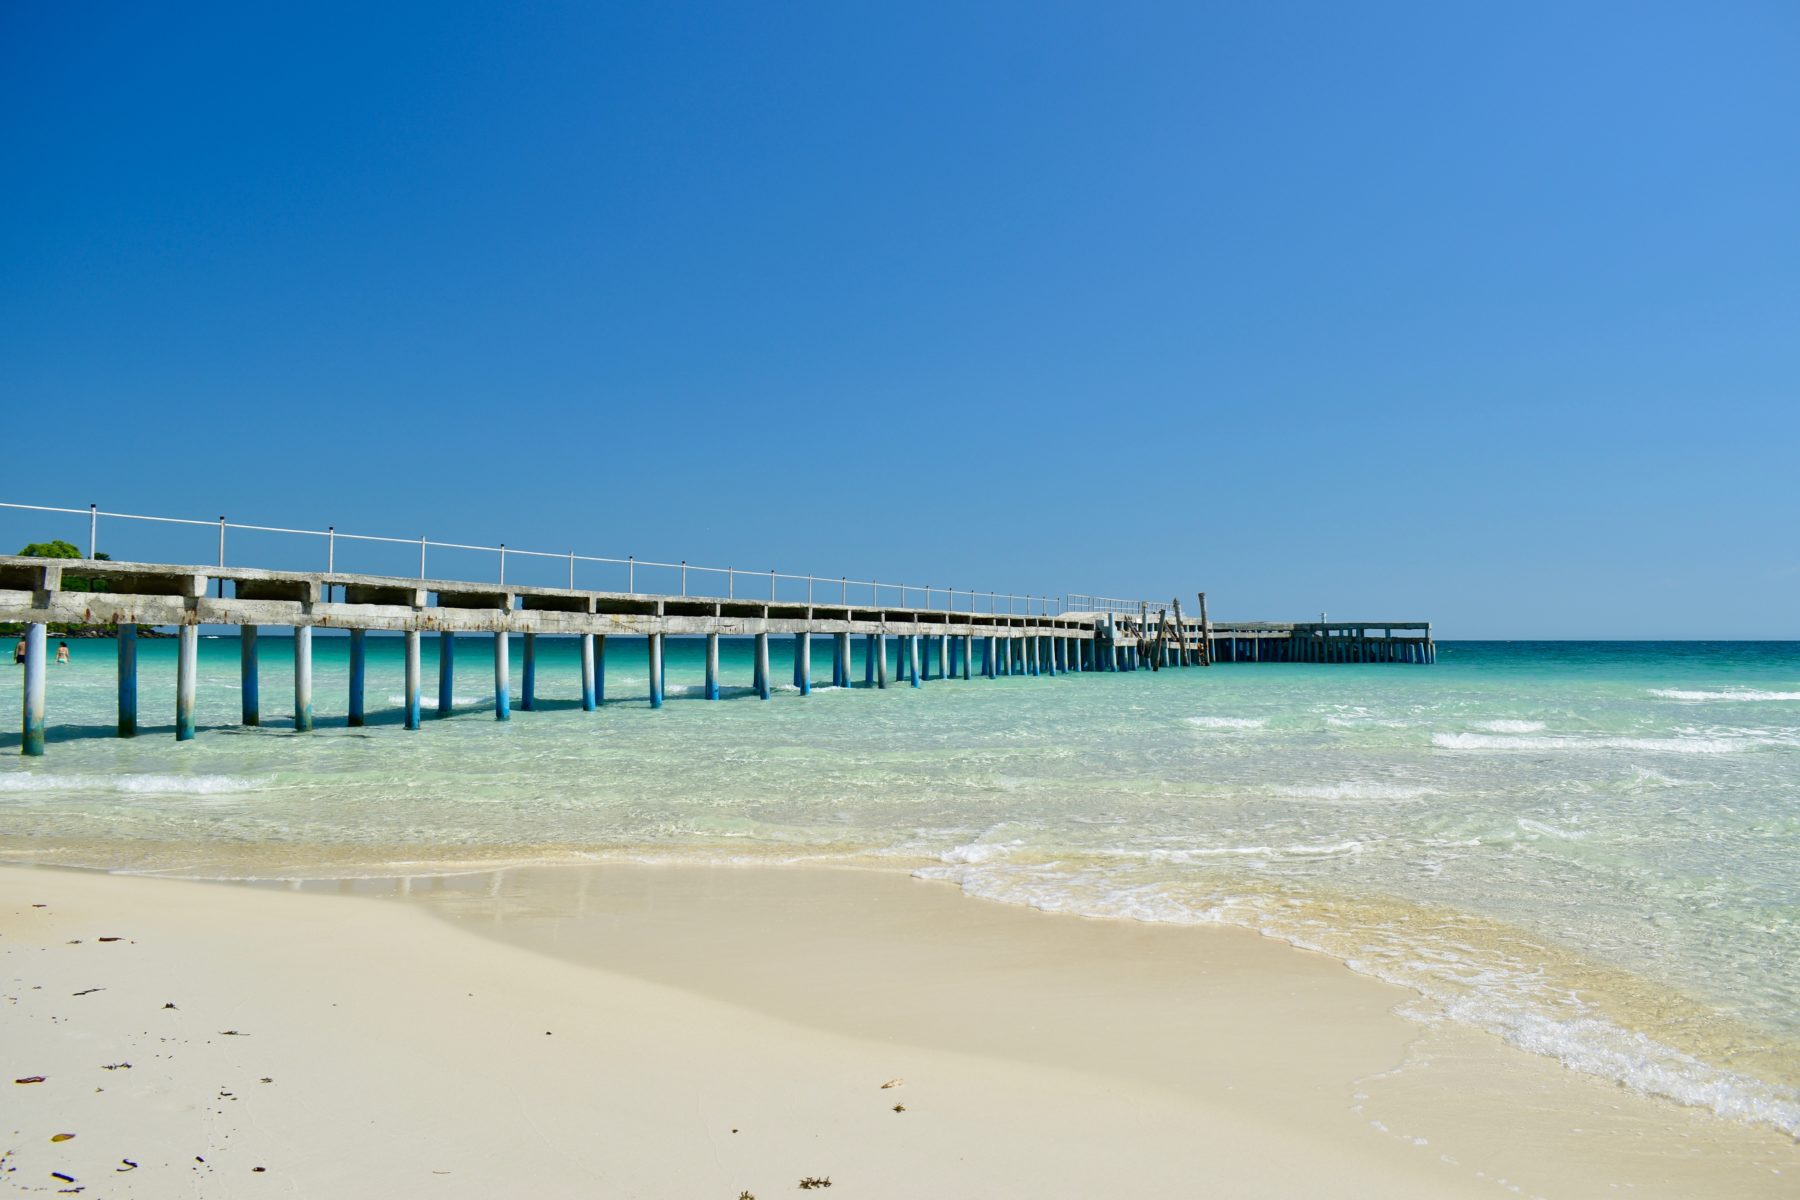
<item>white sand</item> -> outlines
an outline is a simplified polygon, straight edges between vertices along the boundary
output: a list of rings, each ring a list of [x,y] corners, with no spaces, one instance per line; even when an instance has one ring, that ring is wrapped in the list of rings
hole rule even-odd
[[[602,868],[417,885],[407,902],[29,869],[0,869],[1,1182],[20,1190],[83,1187],[87,1196],[307,1196],[770,1197],[795,1193],[803,1176],[831,1177],[830,1197],[1795,1195],[1796,1150],[1784,1140],[1594,1084],[1475,1035],[1428,1035],[1388,1011],[1404,994],[1252,935],[1056,918],[967,900],[944,888],[882,873]],[[1424,1045],[1461,1051],[1451,1065],[1419,1065]]]

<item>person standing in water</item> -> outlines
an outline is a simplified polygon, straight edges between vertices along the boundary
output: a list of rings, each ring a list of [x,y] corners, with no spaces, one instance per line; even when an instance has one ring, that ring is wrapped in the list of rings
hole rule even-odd
[[[55,662],[60,665],[68,665],[70,662],[70,651],[66,641],[59,641]]]
[[[14,656],[15,665],[22,664],[25,659],[27,650],[25,638],[21,637],[15,645]]]

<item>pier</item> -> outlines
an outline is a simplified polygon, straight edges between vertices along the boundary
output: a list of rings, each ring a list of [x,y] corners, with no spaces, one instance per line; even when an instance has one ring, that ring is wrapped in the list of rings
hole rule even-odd
[[[41,756],[45,746],[47,626],[60,625],[113,630],[118,658],[118,736],[135,737],[138,725],[137,628],[171,627],[177,636],[176,739],[196,737],[197,644],[201,626],[234,626],[240,631],[241,725],[260,725],[259,630],[293,630],[293,728],[305,732],[315,725],[312,660],[314,630],[347,632],[351,667],[343,711],[350,727],[366,723],[366,634],[387,633],[404,637],[403,725],[417,731],[424,722],[420,645],[427,636],[439,639],[436,717],[451,715],[459,637],[490,642],[495,719],[513,717],[510,639],[522,638],[523,664],[516,701],[520,713],[536,709],[539,638],[578,639],[581,708],[592,713],[604,705],[607,648],[634,644],[648,666],[647,702],[660,709],[666,698],[665,642],[668,637],[705,638],[704,700],[721,696],[719,638],[753,638],[752,693],[771,698],[775,639],[791,645],[792,686],[804,698],[815,688],[815,647],[830,658],[830,687],[915,688],[929,681],[1061,676],[1240,663],[1429,663],[1436,657],[1428,622],[1213,623],[1199,592],[1197,615],[1184,615],[1179,598],[1163,604],[1078,595],[1025,597],[870,583],[836,580],[542,553],[530,556],[567,562],[567,587],[506,584],[506,547],[451,547],[499,553],[498,578],[488,582],[425,577],[427,540],[418,539],[419,577],[223,566],[227,529],[240,528],[218,521],[219,566],[102,560],[93,551],[100,517],[125,515],[0,505],[88,516],[89,546],[86,558],[0,557],[0,621],[24,626],[22,752]],[[577,562],[624,566],[627,591],[576,588]],[[639,567],[679,570],[680,593],[646,592],[634,587]],[[725,596],[690,593],[690,570],[725,574]],[[767,594],[753,598],[738,594],[740,581],[766,580]],[[324,530],[329,565],[343,535]]]

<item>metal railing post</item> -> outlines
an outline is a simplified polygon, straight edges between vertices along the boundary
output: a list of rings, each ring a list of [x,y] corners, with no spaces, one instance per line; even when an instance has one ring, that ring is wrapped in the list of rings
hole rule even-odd
[[[776,595],[776,572],[774,568],[771,568],[769,573],[770,577],[770,601],[774,602]]]
[[[635,594],[635,555],[628,556],[628,594]]]
[[[684,598],[687,594],[687,560],[682,560],[680,566],[680,578],[681,594]]]
[[[504,542],[499,545],[499,583],[504,586],[505,580],[506,548]]]
[[[94,559],[97,552],[97,522],[98,518],[97,505],[90,503],[90,527],[89,550],[88,556],[90,560]]]
[[[422,535],[420,539],[419,578],[423,581],[426,577],[426,553],[427,541],[426,537]]]
[[[335,526],[328,526],[327,536],[328,548],[327,574],[335,573]]]
[[[218,566],[222,569],[225,565],[225,553],[226,519],[222,514],[218,520],[219,527],[218,550]]]
[[[574,549],[569,552],[569,571],[568,576],[569,582],[568,586],[571,591],[575,590],[575,565],[576,557]]]

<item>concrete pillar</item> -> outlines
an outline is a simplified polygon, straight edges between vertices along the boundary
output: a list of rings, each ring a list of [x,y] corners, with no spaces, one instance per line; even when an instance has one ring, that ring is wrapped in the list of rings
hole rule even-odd
[[[454,696],[455,649],[455,636],[453,632],[446,630],[439,633],[439,671],[437,713],[438,717],[448,717],[453,710]]]
[[[418,630],[408,630],[404,632],[405,648],[404,691],[403,699],[405,728],[409,730],[418,730],[421,726],[420,683],[420,649],[421,635]]]
[[[949,679],[949,634],[940,635],[935,639],[937,652],[937,678],[942,679]]]
[[[294,727],[296,731],[311,731],[314,726],[314,716],[312,692],[312,626],[294,627]]]
[[[991,635],[985,635],[982,640],[982,673],[984,678],[992,679],[995,675],[995,638]]]
[[[585,633],[580,636],[580,674],[582,709],[587,712],[595,711],[597,704],[595,681],[595,634]]]
[[[117,627],[117,728],[119,737],[135,737],[137,730],[137,629],[133,623]]]
[[[361,728],[365,723],[365,695],[366,663],[365,630],[353,629],[350,633],[349,681],[348,700],[348,726]]]
[[[834,635],[834,652],[839,671],[837,686],[847,688],[851,686],[851,635],[847,632],[840,632]]]
[[[1035,635],[1031,635],[1026,638],[1025,652],[1027,656],[1027,674],[1032,677],[1041,675],[1040,650],[1040,638]]]
[[[533,711],[535,703],[536,659],[536,633],[527,631],[523,636],[523,674],[520,707],[521,711]]]
[[[794,647],[796,682],[802,696],[810,695],[811,687],[811,634],[807,632],[800,632],[795,635]]]
[[[509,632],[499,629],[493,634],[495,715],[497,720],[505,721],[510,719],[510,669]]]
[[[178,627],[176,721],[176,736],[178,741],[192,740],[196,735],[195,704],[197,680],[197,625],[184,624]]]
[[[885,689],[887,685],[887,676],[885,650],[885,635],[879,634],[872,635],[872,646],[876,676],[876,684],[879,689]]]
[[[651,633],[647,639],[647,661],[649,680],[649,698],[652,709],[663,707],[664,697],[664,635],[660,633]]]
[[[921,662],[920,643],[921,635],[911,633],[905,639],[908,669],[908,677],[911,687],[918,688],[921,682],[920,673]]]
[[[754,658],[753,685],[760,699],[770,699],[771,691],[769,648],[769,635],[765,633],[757,633],[754,640]]]
[[[240,627],[241,724],[254,727],[260,724],[258,630],[253,624]]]
[[[26,625],[25,634],[26,651],[22,705],[22,752],[24,756],[39,757],[45,753],[46,712],[46,628],[43,622],[31,622]]]
[[[961,635],[961,678],[966,681],[971,678],[972,666],[971,662],[972,654],[972,635]]]
[[[709,632],[706,636],[705,676],[704,695],[707,700],[719,700],[719,633]]]
[[[865,685],[874,685],[880,654],[877,644],[876,634],[866,634],[864,645],[864,663]]]
[[[594,635],[594,690],[596,706],[604,704],[605,682],[606,635]]]

